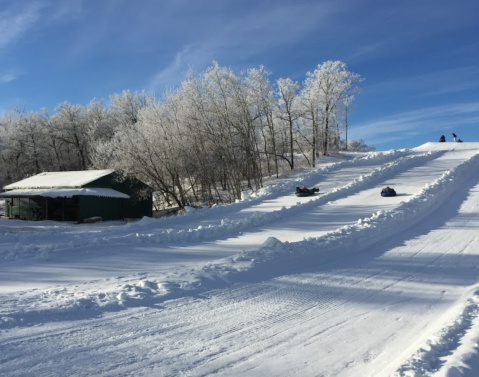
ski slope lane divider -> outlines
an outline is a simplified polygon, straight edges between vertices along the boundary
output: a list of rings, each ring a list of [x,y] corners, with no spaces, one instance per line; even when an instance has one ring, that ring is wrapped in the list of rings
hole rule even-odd
[[[267,239],[262,248],[249,251],[205,264],[202,269],[192,272],[194,278],[180,280],[176,279],[153,284],[168,284],[171,289],[166,292],[169,298],[176,297],[183,289],[204,290],[222,287],[236,282],[251,281],[256,278],[265,279],[283,274],[313,264],[318,264],[332,257],[336,258],[358,252],[411,227],[418,222],[426,219],[470,176],[471,172],[479,170],[479,155],[478,153],[456,167],[446,172],[439,178],[430,184],[426,184],[424,188],[413,196],[409,201],[403,202],[393,209],[386,211],[379,211],[368,218],[360,219],[356,224],[344,226],[323,236],[292,243],[280,241],[274,238]],[[156,278],[150,275],[149,279]]]
[[[272,185],[260,189],[254,192],[252,191],[245,192],[243,200],[238,200],[234,203],[213,205],[212,207],[207,207],[188,211],[183,215],[174,217],[157,219],[145,218],[138,223],[130,225],[131,227],[140,229],[150,225],[175,222],[181,223],[184,217],[192,217],[200,219],[210,215],[212,211],[220,215],[244,209],[256,204],[261,201],[266,200],[283,195],[291,194],[295,187],[311,184],[318,181],[319,177],[327,173],[338,171],[345,168],[366,166],[374,164],[382,165],[394,160],[407,156],[413,153],[410,149],[403,149],[401,150],[392,150],[385,152],[373,152],[369,153],[365,156],[357,157],[351,160],[345,160],[326,166],[302,172],[292,181],[281,181]]]
[[[251,206],[260,201],[283,195],[292,195],[292,186],[297,186],[308,180],[317,180],[322,174],[329,173],[348,167],[358,167],[377,164],[386,164],[392,160],[398,160],[414,153],[407,149],[384,152],[373,152],[361,157],[335,163],[331,165],[301,173],[294,183],[281,181],[274,185],[264,188],[253,194],[249,194],[248,198],[228,205],[216,205],[210,208],[194,209],[190,208],[184,215],[157,219],[145,217],[138,222],[112,229],[102,230],[102,237],[95,237],[94,229],[86,236],[82,234],[69,234],[73,227],[62,224],[50,224],[37,231],[23,232],[18,233],[16,228],[0,226],[3,242],[13,244],[14,248],[0,254],[0,260],[11,262],[26,259],[48,260],[52,252],[73,248],[115,243],[132,244],[145,242],[166,244],[171,243],[177,243],[186,244],[200,240],[211,240],[218,237],[224,237],[234,231],[241,232],[252,227],[281,219],[287,213],[278,211],[270,213],[269,217],[258,213],[254,214],[251,220],[238,221],[230,220],[226,216],[218,225],[200,226],[196,228],[179,230],[165,229],[165,225],[180,224],[187,219],[194,219],[199,221],[213,212],[217,215],[225,216]],[[58,239],[64,238],[66,241],[53,244],[41,245],[42,240],[48,238],[53,233],[58,234]]]
[[[232,232],[240,233],[293,216],[297,216],[302,213],[332,201],[346,197],[364,189],[370,188],[373,184],[378,184],[388,177],[403,171],[423,164],[442,155],[444,151],[435,151],[417,155],[401,157],[374,170],[370,174],[363,175],[344,186],[337,188],[306,202],[300,202],[288,208],[284,207],[280,210],[269,212],[254,212],[250,217],[237,220],[231,220],[227,218],[222,219],[220,225],[199,226],[193,229],[184,229],[174,232],[166,230],[156,232],[152,228],[150,232],[139,232],[127,235],[120,239],[104,238],[102,242],[109,243],[119,241],[123,243],[134,242],[142,242],[168,244],[175,243],[187,244],[192,242],[213,240],[232,236]]]
[[[104,311],[114,311],[133,306],[153,306],[165,301],[213,289],[226,287],[235,282],[246,282],[259,278],[264,279],[280,275],[311,264],[317,264],[331,257],[336,257],[360,251],[359,244],[364,248],[407,228],[424,219],[461,184],[469,176],[471,171],[477,171],[479,164],[479,154],[474,156],[446,173],[431,184],[428,184],[408,202],[404,202],[393,210],[377,212],[368,218],[358,220],[357,224],[345,226],[323,236],[294,243],[283,243],[276,239],[268,238],[262,248],[244,252],[240,254],[205,264],[200,268],[158,275],[144,273],[113,279],[97,280],[78,286],[55,287],[49,290],[24,292],[21,297],[10,295],[2,297],[0,317],[0,328],[33,325],[40,319],[44,321],[54,321],[74,317],[96,317]],[[381,171],[393,169],[402,164],[409,164],[415,159],[430,158],[434,155],[429,154],[400,160]],[[358,179],[358,185],[366,179]]]
[[[320,237],[292,243],[269,240],[271,247],[243,253],[243,259],[254,259],[259,263],[263,263],[281,256],[280,254],[291,255],[293,259],[305,257],[313,262],[315,256],[333,255],[338,256],[360,251],[380,241],[384,240],[413,226],[420,221],[424,221],[433,212],[470,176],[472,171],[479,169],[479,154],[475,154],[470,158],[454,168],[446,172],[439,178],[430,184],[426,184],[423,189],[406,202],[401,202],[396,208],[385,211],[378,211],[367,218],[361,219],[355,224],[341,227]]]

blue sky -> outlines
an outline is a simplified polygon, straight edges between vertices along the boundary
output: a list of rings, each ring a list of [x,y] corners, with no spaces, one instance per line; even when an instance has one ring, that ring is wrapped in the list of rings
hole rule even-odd
[[[272,73],[272,81],[283,76],[302,82],[308,71],[313,71],[319,64],[329,60],[345,61],[349,70],[359,74],[365,79],[350,117],[349,139],[361,139],[380,150],[414,147],[428,141],[437,141],[442,133],[450,141],[452,131],[465,141],[479,141],[479,0],[410,0],[398,1],[360,0],[95,0],[0,0],[0,112],[21,105],[34,112],[45,106],[51,112],[62,101],[86,105],[94,98],[108,100],[109,96],[127,89],[155,94],[159,99],[167,88],[180,85],[189,66],[197,72],[203,72],[214,60],[238,73],[242,70],[265,65]]]

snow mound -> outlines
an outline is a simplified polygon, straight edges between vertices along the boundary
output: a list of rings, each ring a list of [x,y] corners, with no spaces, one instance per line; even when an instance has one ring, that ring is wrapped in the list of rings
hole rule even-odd
[[[460,353],[460,345],[465,334],[470,331],[479,314],[479,297],[476,293],[463,304],[460,305],[459,309],[455,307],[451,309],[455,314],[453,319],[433,337],[425,342],[410,358],[406,363],[400,367],[393,377],[428,376],[440,371],[440,375],[433,374],[439,376],[450,377],[455,376],[459,377],[464,375],[461,371],[465,365],[460,361],[460,357],[450,357],[448,364],[446,361],[448,356],[455,353]],[[469,350],[475,347],[468,347]],[[478,336],[476,331],[476,338]]]
[[[282,247],[283,245],[283,243],[281,241],[274,237],[268,237],[268,239],[264,242],[263,246],[265,247],[274,248]]]

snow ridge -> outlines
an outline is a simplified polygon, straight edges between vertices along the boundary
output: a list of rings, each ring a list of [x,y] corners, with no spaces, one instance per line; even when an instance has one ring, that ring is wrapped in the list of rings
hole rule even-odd
[[[284,207],[280,210],[266,213],[255,212],[248,218],[235,221],[224,218],[220,225],[199,226],[195,229],[181,230],[177,232],[168,231],[129,234],[121,241],[124,242],[128,239],[131,242],[168,243],[176,243],[180,241],[184,243],[200,240],[206,240],[215,239],[226,236],[231,236],[232,231],[240,232],[277,221],[289,216],[296,216],[304,211],[308,211],[315,207],[326,204],[328,202],[345,197],[383,180],[389,176],[417,165],[431,159],[437,158],[442,152],[428,152],[422,154],[398,158],[396,161],[390,162],[366,175],[363,175],[344,186],[334,189],[307,202],[299,202],[289,208]],[[105,239],[102,241],[110,243],[113,239]],[[288,184],[288,190],[291,191],[291,187]],[[284,183],[278,186],[283,187]]]
[[[459,314],[445,327],[416,351],[412,357],[397,370],[393,377],[423,377],[430,376],[441,369],[445,362],[444,358],[458,348],[461,339],[472,326],[474,320],[478,317],[479,311],[479,298],[477,290],[476,293],[463,304]]]
[[[302,173],[292,182],[284,181],[262,189],[257,192],[249,194],[247,199],[227,205],[216,205],[212,207],[189,211],[181,216],[156,219],[146,217],[136,223],[131,223],[124,226],[102,231],[102,237],[87,238],[69,233],[68,229],[71,225],[58,224],[54,222],[46,222],[45,232],[35,231],[30,230],[19,233],[16,228],[0,227],[4,242],[16,243],[14,248],[0,255],[0,259],[11,262],[31,258],[48,261],[51,252],[69,248],[116,243],[168,243],[179,242],[185,244],[199,240],[207,240],[228,235],[233,231],[241,232],[249,228],[275,221],[284,217],[286,212],[277,211],[267,214],[254,214],[251,219],[240,222],[234,222],[225,217],[219,226],[200,227],[191,229],[183,229],[179,231],[167,230],[158,231],[157,229],[166,225],[181,224],[185,216],[199,220],[210,215],[213,210],[216,214],[227,214],[233,210],[240,210],[262,200],[280,195],[291,195],[292,187],[317,181],[320,175],[352,166],[365,166],[373,163],[384,164],[391,160],[396,160],[399,164],[407,162],[400,159],[411,154],[410,150],[404,149],[385,152],[373,152],[366,155],[349,160],[340,161],[328,166]],[[328,194],[318,205],[337,198],[352,192],[352,186],[341,191],[335,190],[335,194]],[[59,242],[54,245],[41,245],[42,239],[48,239],[52,233],[58,234],[57,239],[65,238],[65,242]],[[290,211],[300,211],[303,207],[297,206]],[[131,233],[125,233],[125,228],[129,229]],[[427,156],[426,152],[420,156]]]
[[[474,170],[479,168],[479,155],[477,154],[444,174],[432,184],[428,184],[410,200],[389,211],[380,211],[367,218],[358,220],[357,224],[342,227],[321,237],[309,239],[295,243],[281,242],[275,239],[268,239],[262,248],[249,251],[214,262],[205,264],[202,268],[189,271],[173,272],[165,276],[150,276],[146,274],[138,274],[102,282],[103,292],[88,290],[88,283],[81,292],[78,286],[40,292],[36,291],[27,292],[21,301],[15,298],[2,302],[2,313],[0,313],[0,328],[14,326],[31,325],[35,319],[43,317],[47,314],[59,318],[73,311],[83,315],[97,316],[102,310],[118,310],[124,307],[143,305],[153,305],[166,300],[187,295],[192,292],[198,293],[207,289],[224,287],[236,281],[247,281],[252,276],[268,277],[268,271],[273,271],[277,274],[287,273],[291,269],[358,251],[407,228],[424,219],[461,184]],[[435,158],[436,153],[427,153],[418,156],[402,158],[355,181],[345,187],[331,193],[331,199],[338,192],[349,194],[369,185],[386,174],[401,167],[414,165],[416,159]],[[22,312],[22,304],[30,304],[35,301],[38,313]],[[259,269],[264,273],[260,274],[251,272]],[[326,200],[319,197],[317,201]]]
[[[220,204],[186,212],[183,216],[188,216],[200,219],[209,215],[212,210],[218,213],[229,213],[232,209],[239,210],[257,202],[279,195],[290,194],[295,186],[300,186],[304,185],[309,186],[318,181],[318,177],[327,173],[354,166],[366,166],[373,163],[380,164],[385,164],[389,162],[406,156],[412,153],[410,149],[403,149],[401,150],[392,150],[385,152],[370,152],[364,156],[356,157],[351,160],[345,160],[333,163],[333,164],[304,172],[302,172],[295,178],[291,181],[287,180],[262,188],[255,192],[245,192],[245,197],[242,199],[230,204]],[[155,224],[161,224],[165,222],[169,224],[182,221],[181,215],[176,217],[155,219],[145,217],[138,223],[129,225],[133,229],[139,229],[148,225]]]
[[[325,204],[330,201],[336,200],[352,194],[386,178],[391,175],[438,157],[443,151],[422,153],[418,155],[401,157],[394,161],[386,164],[367,175],[363,175],[342,187],[334,189],[307,202],[299,202],[289,208],[284,207],[280,210],[266,213],[256,212],[247,218],[234,221],[224,217],[219,225],[198,226],[197,228],[183,229],[178,231],[166,230],[156,231],[156,226],[148,220],[150,224],[148,231],[131,233],[123,236],[116,236],[97,238],[92,240],[79,242],[77,246],[84,246],[89,242],[96,244],[109,244],[113,242],[130,243],[147,243],[162,244],[177,243],[186,244],[200,240],[204,241],[226,237],[231,237],[233,232],[239,233],[260,226],[278,221],[288,216],[295,216],[312,208]],[[71,240],[68,244],[56,246],[59,248],[76,246]],[[283,189],[284,183],[277,185]],[[291,193],[291,188],[288,184],[288,189]]]

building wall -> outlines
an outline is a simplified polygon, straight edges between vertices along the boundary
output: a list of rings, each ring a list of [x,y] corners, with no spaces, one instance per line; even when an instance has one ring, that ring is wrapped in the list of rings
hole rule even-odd
[[[5,202],[6,206],[5,213],[7,217],[11,218],[15,218],[27,220],[43,220],[43,198],[7,198]]]
[[[90,196],[79,196],[79,213],[80,221],[84,221],[85,219],[98,216],[105,220],[117,220],[125,218],[123,211],[123,200],[125,199],[117,198],[94,197]]]
[[[45,202],[45,206],[44,219],[52,220],[57,221],[73,221],[77,222],[80,220],[79,215],[79,201],[78,197],[68,198],[63,198],[44,198]]]
[[[101,187],[110,188],[126,194],[130,196],[130,199],[123,199],[123,218],[141,218],[144,216],[152,217],[152,197],[151,188],[147,185],[140,181],[135,179],[129,179],[122,181],[118,181],[114,172],[112,174],[102,177],[82,187]]]

